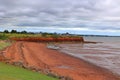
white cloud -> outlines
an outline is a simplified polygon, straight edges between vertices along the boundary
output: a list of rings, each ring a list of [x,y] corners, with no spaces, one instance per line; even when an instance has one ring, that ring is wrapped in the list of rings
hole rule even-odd
[[[69,30],[69,28],[75,30],[81,30],[79,31],[86,29],[89,31],[95,30],[98,31],[106,30],[110,32],[111,32],[112,29],[112,32],[118,31],[117,32],[120,30],[120,8],[120,0],[0,0],[0,25],[5,27],[8,26],[17,26],[16,28],[20,27],[21,29],[21,26],[27,29],[29,29],[25,26],[30,26],[30,28],[37,26],[40,27],[48,27],[50,26],[54,28],[66,28],[66,30]]]

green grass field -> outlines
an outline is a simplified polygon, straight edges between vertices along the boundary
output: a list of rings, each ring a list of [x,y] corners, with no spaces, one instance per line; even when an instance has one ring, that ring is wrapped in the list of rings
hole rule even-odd
[[[21,68],[6,64],[2,63],[0,63],[0,80],[59,80],[51,77],[48,77],[48,76],[35,72],[34,72]]]

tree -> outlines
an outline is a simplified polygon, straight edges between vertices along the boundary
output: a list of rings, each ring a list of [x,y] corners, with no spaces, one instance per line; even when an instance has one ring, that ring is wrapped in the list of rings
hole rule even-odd
[[[26,31],[21,31],[22,34],[26,34],[28,32]]]
[[[4,33],[9,33],[9,31],[8,30],[4,30]]]
[[[69,33],[67,32],[64,34],[69,35]]]
[[[11,33],[17,33],[17,30],[11,30]]]

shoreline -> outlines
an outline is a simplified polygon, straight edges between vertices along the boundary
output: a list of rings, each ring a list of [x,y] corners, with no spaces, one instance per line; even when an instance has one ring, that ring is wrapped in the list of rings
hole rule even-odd
[[[100,68],[96,66],[81,59],[76,58],[67,54],[54,50],[50,49],[47,48],[47,44],[34,42],[16,42],[6,50],[6,53],[4,53],[5,58],[10,60],[6,62],[13,64],[18,63],[22,63],[17,66],[23,66],[28,69],[30,69],[30,68],[38,72],[45,71],[48,73],[53,73],[59,76],[66,76],[72,78],[74,79],[72,80],[120,80],[120,78],[116,75],[115,75],[107,70]],[[14,48],[14,52],[13,50]]]
[[[119,74],[108,69],[104,67],[102,67],[96,64],[89,61],[90,60],[85,60],[84,58],[78,57],[79,56],[72,54],[74,53],[66,52],[62,51],[61,46],[60,48],[59,44],[55,45],[54,44],[51,46],[55,46],[55,47],[51,47],[50,49],[52,49],[64,54],[70,56],[81,60],[84,61],[84,62],[97,67],[109,72],[118,77],[120,77],[120,75]],[[102,43],[104,42],[96,42],[88,41],[84,41],[86,42],[82,44],[88,44],[86,43],[90,44],[88,43],[92,44]],[[57,47],[58,48],[54,48],[56,47]],[[68,42],[67,44],[69,44]],[[71,44],[71,43],[70,42],[70,44]],[[49,46],[49,45],[48,44],[48,46]]]
[[[120,77],[120,75],[114,72],[113,72],[106,68],[100,66],[88,61],[88,60],[83,59],[74,55],[68,53],[62,52],[61,53],[68,55],[66,56],[70,56],[78,59],[83,61],[88,64],[92,65],[96,67],[104,70],[111,73],[112,74],[118,77]]]

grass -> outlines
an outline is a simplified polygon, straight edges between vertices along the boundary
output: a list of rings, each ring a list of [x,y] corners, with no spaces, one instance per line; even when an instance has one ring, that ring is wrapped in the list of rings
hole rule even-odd
[[[6,40],[13,37],[19,38],[24,37],[41,37],[41,34],[24,34],[12,33],[0,33],[0,39],[2,40]]]
[[[59,80],[51,77],[46,76],[46,75],[31,71],[18,67],[17,67],[10,65],[2,63],[0,63],[0,80]]]
[[[0,50],[4,49],[5,47],[10,46],[11,43],[9,42],[4,41],[0,41]]]
[[[73,35],[69,36],[62,35],[56,34],[46,33],[38,34],[40,33],[36,34],[38,33],[34,34],[26,33],[27,34],[15,33],[4,33],[0,32],[0,40],[5,40],[15,37],[16,38],[20,38],[33,37],[47,37],[45,38],[50,37],[56,38],[61,37],[71,37],[72,38],[77,37],[81,37],[79,36],[75,35],[77,36],[71,36]]]

